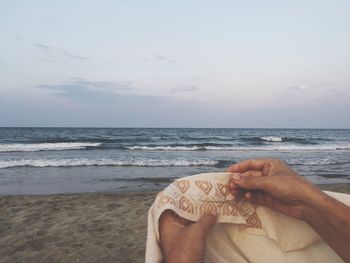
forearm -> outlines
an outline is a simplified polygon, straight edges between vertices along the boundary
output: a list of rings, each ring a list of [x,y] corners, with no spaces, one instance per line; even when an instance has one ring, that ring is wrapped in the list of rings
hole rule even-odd
[[[304,219],[334,250],[345,262],[350,262],[350,252],[349,248],[350,240],[350,208],[344,204],[329,196],[320,191],[314,193],[314,196],[308,200],[304,215]]]

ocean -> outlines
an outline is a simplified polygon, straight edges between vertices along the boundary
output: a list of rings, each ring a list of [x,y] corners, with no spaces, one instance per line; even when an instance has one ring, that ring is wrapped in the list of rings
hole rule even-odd
[[[350,182],[350,130],[298,129],[223,129],[161,128],[0,128],[0,194],[45,194],[62,193],[157,190],[162,188],[177,178],[198,173],[223,171],[230,165],[245,159],[256,158],[280,158],[314,183],[343,183]]]

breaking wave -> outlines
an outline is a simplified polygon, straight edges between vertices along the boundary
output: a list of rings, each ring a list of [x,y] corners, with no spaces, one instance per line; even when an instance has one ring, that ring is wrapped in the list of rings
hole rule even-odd
[[[306,151],[329,150],[350,150],[350,145],[325,144],[321,145],[306,145],[284,144],[279,145],[275,145],[253,146],[195,146],[130,146],[125,148],[129,150],[150,151],[203,151],[207,150],[222,151]]]
[[[197,160],[175,159],[170,160],[150,159],[143,158],[137,159],[124,160],[106,159],[89,159],[82,158],[78,159],[28,159],[6,160],[0,160],[0,168],[23,167],[65,167],[88,166],[130,166],[151,167],[174,166],[214,166],[218,165],[221,161],[209,160]]]
[[[66,150],[70,150],[85,149],[89,147],[97,147],[102,145],[102,143],[92,143],[66,142],[62,142],[60,143],[47,143],[25,144],[0,144],[0,152],[22,152],[43,151],[51,151]]]
[[[291,165],[303,165],[307,166],[326,165],[334,165],[349,164],[350,162],[349,160],[333,160],[325,158],[325,159],[306,160],[296,159],[292,159],[287,161],[288,164]]]
[[[274,142],[282,142],[286,139],[284,137],[272,136],[262,136],[264,137],[259,137],[259,139],[263,141]]]
[[[192,151],[205,150],[208,148],[204,146],[129,146],[131,147],[126,147],[127,149],[132,150],[140,150],[157,151]]]

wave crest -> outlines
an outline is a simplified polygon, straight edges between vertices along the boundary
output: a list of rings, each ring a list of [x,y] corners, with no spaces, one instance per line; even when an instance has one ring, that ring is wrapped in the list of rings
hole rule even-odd
[[[126,147],[127,149],[132,150],[141,150],[158,151],[193,151],[204,150],[208,147],[192,146],[129,146],[131,147]]]
[[[28,159],[6,160],[0,160],[0,168],[23,167],[65,167],[88,166],[128,166],[151,167],[174,166],[214,166],[220,163],[219,161],[209,160],[197,160],[175,159],[170,160],[152,159],[132,159],[126,160],[104,159],[86,159],[83,158],[79,159]]]
[[[272,136],[265,136],[258,138],[263,141],[274,142],[283,142],[285,138],[284,137]]]
[[[24,144],[0,144],[0,152],[22,152],[43,151],[49,151],[68,150],[85,149],[88,147],[97,147],[102,145],[102,143],[91,143],[67,142],[64,142],[60,143],[46,143]]]
[[[129,150],[162,151],[204,151],[208,150],[217,151],[307,151],[330,150],[350,150],[350,145],[338,145],[334,144],[314,145],[307,145],[282,144],[278,145],[253,146],[130,146],[125,148]]]

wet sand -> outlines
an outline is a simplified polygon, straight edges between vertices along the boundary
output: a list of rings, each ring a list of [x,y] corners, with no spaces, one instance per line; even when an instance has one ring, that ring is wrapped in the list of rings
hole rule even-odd
[[[37,196],[0,196],[0,262],[96,262],[100,263],[111,262],[144,262],[147,218],[147,211],[155,198],[156,192],[138,192],[136,193],[91,193]],[[350,184],[321,185],[322,189],[350,194]]]

